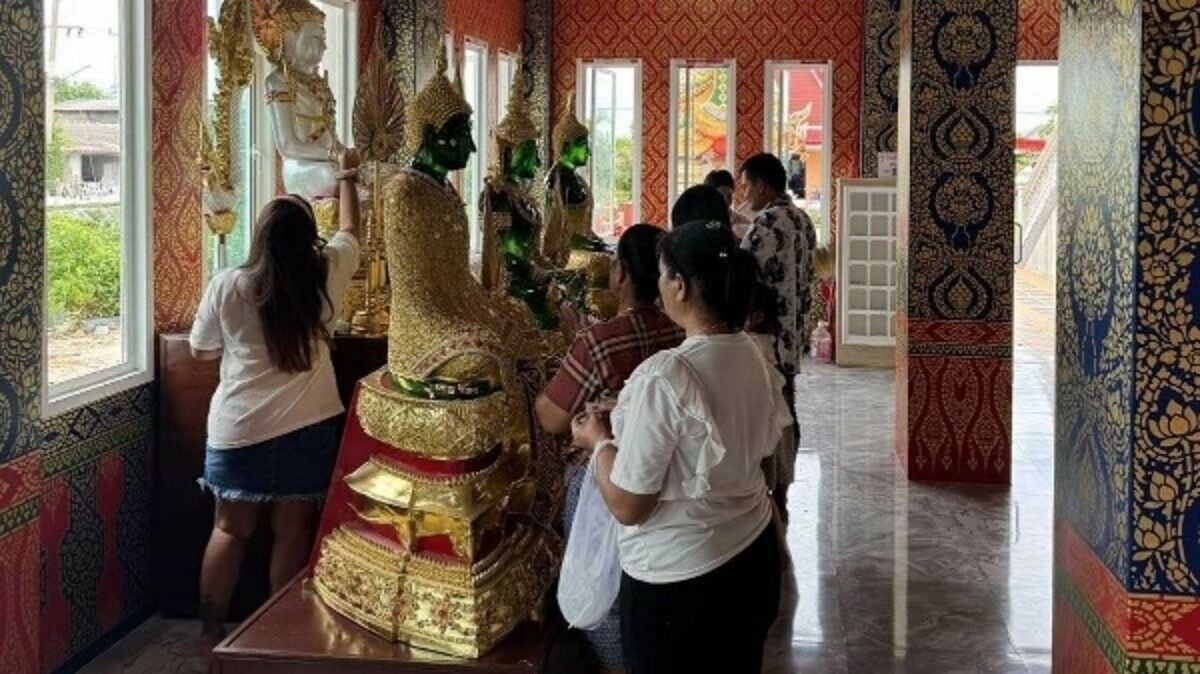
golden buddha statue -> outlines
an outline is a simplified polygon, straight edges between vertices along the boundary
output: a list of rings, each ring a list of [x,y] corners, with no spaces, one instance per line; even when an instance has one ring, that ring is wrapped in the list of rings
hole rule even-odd
[[[590,161],[589,129],[579,121],[574,112],[574,98],[572,94],[552,133],[553,144],[558,156],[547,177],[547,214],[542,249],[545,256],[566,269],[586,271],[588,278],[588,309],[594,315],[605,318],[615,315],[617,300],[608,287],[612,264],[612,254],[607,244],[592,231],[593,200],[589,186],[577,171]]]
[[[475,147],[471,137],[470,109],[458,87],[447,80],[445,56],[440,52],[438,71],[406,107],[405,137],[414,161],[387,182],[382,199],[391,287],[388,365],[359,382],[323,516],[313,578],[314,589],[328,606],[384,637],[453,655],[476,657],[491,649],[520,622],[538,610],[557,563],[557,545],[536,508],[544,499],[529,401],[536,391],[524,380],[511,311],[485,290],[469,271],[467,220],[463,201],[446,178],[449,172],[463,168]]]
[[[335,175],[338,169],[336,159],[342,148],[336,136],[336,103],[326,75],[318,72],[326,47],[325,14],[308,0],[271,0],[267,3],[254,3],[253,29],[256,39],[272,68],[264,80],[276,148],[281,156],[284,189],[312,201],[337,195]]]

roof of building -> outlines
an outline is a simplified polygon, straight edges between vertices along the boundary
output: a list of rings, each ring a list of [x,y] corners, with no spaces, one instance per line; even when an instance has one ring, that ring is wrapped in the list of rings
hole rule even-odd
[[[70,153],[119,155],[120,151],[120,126],[116,124],[70,123],[63,123],[61,127],[66,138],[66,151]]]

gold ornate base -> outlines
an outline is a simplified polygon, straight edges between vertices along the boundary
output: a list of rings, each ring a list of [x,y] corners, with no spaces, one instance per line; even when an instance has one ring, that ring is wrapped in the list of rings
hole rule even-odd
[[[316,592],[329,607],[382,637],[458,657],[477,658],[489,651],[540,606],[540,600],[554,574],[554,555],[541,534],[524,526],[512,534],[497,550],[473,566],[407,554],[397,546],[343,525],[323,540],[313,579]]]

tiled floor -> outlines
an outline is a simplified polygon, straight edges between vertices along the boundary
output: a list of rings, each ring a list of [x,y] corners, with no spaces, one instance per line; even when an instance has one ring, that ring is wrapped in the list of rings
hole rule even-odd
[[[790,496],[788,538],[792,568],[787,576],[783,612],[768,645],[768,672],[876,674],[897,671],[926,674],[1050,672],[1052,542],[1054,297],[1050,285],[1018,272],[1015,364],[1013,488],[964,487],[908,483],[893,457],[892,373],[808,366],[800,384],[804,439]],[[191,623],[152,620],[83,670],[90,674],[204,672]]]

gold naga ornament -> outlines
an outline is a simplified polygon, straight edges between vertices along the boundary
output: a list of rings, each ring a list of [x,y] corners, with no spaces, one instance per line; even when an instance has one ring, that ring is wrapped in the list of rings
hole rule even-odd
[[[236,192],[234,184],[234,136],[233,113],[237,93],[249,85],[253,77],[254,57],[249,38],[249,19],[244,0],[225,0],[221,5],[218,20],[208,19],[209,50],[218,70],[215,99],[215,116],[211,130],[207,124],[203,124],[201,158],[206,190],[205,222],[212,233],[222,238],[231,233],[236,225]]]
[[[406,146],[411,155],[416,155],[423,144],[425,128],[440,129],[451,119],[457,115],[471,115],[474,111],[462,94],[461,79],[461,68],[457,68],[456,78],[460,84],[453,84],[446,76],[448,64],[444,49],[437,49],[435,73],[408,105],[406,111],[405,134]]]

